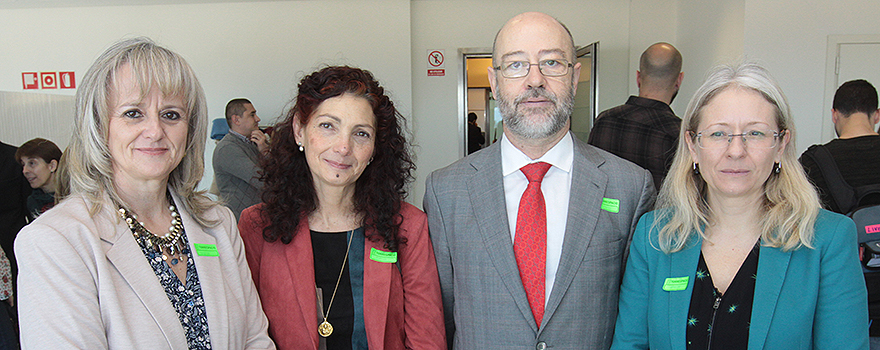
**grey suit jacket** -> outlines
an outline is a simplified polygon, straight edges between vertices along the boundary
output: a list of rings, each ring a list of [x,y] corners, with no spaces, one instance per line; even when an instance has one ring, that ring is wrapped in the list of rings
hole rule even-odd
[[[427,214],[440,277],[449,344],[455,349],[606,349],[610,347],[617,313],[618,294],[630,241],[639,217],[653,205],[655,191],[650,173],[634,164],[575,139],[570,203],[559,268],[540,328],[536,326],[516,265],[506,211],[501,165],[501,149],[498,143],[431,174],[427,180],[424,207]],[[601,209],[603,198],[619,200],[619,211]]]
[[[260,202],[262,183],[258,177],[258,173],[260,161],[260,152],[256,146],[243,140],[232,133],[227,133],[218,143],[214,151],[212,161],[215,179],[220,197],[232,210],[237,221],[244,209]]]
[[[19,256],[20,272],[18,280],[21,344],[24,349],[187,349],[185,333],[175,310],[127,225],[119,217],[113,208],[103,208],[93,216],[89,215],[87,202],[80,196],[74,196],[62,202],[23,229],[15,241],[15,253]],[[217,206],[205,213],[207,217],[221,222],[214,228],[201,227],[184,209],[180,212],[198,274],[206,309],[212,349],[275,349],[267,333],[268,321],[263,311],[247,265],[243,244],[230,211],[222,206]],[[220,256],[199,256],[193,248],[194,243],[215,244]]]

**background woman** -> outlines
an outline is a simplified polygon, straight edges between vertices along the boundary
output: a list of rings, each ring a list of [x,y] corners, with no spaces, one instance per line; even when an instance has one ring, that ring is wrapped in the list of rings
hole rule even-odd
[[[656,211],[644,215],[636,227],[621,291],[613,349],[811,349],[868,349],[867,296],[859,264],[854,223],[846,217],[820,209],[818,198],[796,159],[794,125],[786,99],[768,71],[754,64],[716,67],[691,100],[683,121],[678,149],[671,170],[661,190]]]
[[[102,54],[87,72],[77,93],[74,131],[66,159],[70,178],[70,196],[22,230],[15,243],[19,264],[19,306],[23,348],[133,349],[274,349],[267,333],[267,323],[247,268],[243,248],[232,213],[194,190],[202,176],[207,117],[204,93],[190,66],[178,55],[143,38],[120,41]]]
[[[244,237],[248,260],[269,321],[269,333],[281,349],[424,349],[446,349],[439,282],[425,214],[420,210],[404,202],[404,186],[410,180],[413,166],[402,131],[403,119],[370,72],[350,67],[327,67],[302,79],[294,106],[276,127],[269,155],[264,165],[264,202],[243,211],[239,226]]]
[[[56,174],[63,152],[51,141],[40,138],[35,138],[23,144],[16,152],[15,157],[23,166],[22,172],[30,185],[34,190],[27,199],[27,207],[28,213],[31,221],[47,210],[53,207],[55,203],[55,194],[58,182]]]

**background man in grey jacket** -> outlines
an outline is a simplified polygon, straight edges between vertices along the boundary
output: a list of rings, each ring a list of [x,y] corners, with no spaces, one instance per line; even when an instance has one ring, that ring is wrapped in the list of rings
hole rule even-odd
[[[260,196],[262,185],[258,177],[259,164],[261,155],[268,151],[269,141],[268,136],[260,130],[258,124],[260,120],[251,102],[247,99],[239,98],[231,100],[227,104],[225,114],[230,130],[218,143],[213,154],[213,166],[215,178],[221,199],[228,205],[235,215],[237,221],[244,209],[261,201]]]

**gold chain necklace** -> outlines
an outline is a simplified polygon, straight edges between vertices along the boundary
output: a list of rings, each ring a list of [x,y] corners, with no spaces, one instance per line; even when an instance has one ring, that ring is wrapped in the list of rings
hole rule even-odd
[[[332,334],[333,330],[333,326],[328,322],[328,318],[331,307],[337,290],[339,285],[347,262],[347,258],[349,254],[350,248],[351,243],[353,239],[353,234],[354,230],[350,230],[348,233],[350,235],[346,252],[334,290],[332,294],[330,302],[328,305],[327,312],[323,315],[324,321],[318,326],[318,333],[323,337],[328,337]]]

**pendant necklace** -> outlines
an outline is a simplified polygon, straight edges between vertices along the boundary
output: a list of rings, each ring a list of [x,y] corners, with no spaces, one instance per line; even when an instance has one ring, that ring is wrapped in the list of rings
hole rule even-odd
[[[353,230],[348,232],[350,235],[346,252],[338,278],[332,294],[331,299],[326,312],[323,317],[324,321],[318,326],[318,334],[325,338],[330,336],[333,331],[333,327],[328,321],[329,312],[331,307],[337,290],[340,283],[343,272],[347,262],[347,258],[349,254],[351,242],[353,238]]]
[[[181,237],[184,230],[180,216],[172,199],[169,195],[169,201],[171,204],[169,208],[172,218],[168,233],[162,236],[158,236],[151,232],[139,221],[134,213],[120,205],[119,206],[118,213],[128,225],[135,238],[143,238],[146,242],[147,246],[157,250],[162,256],[163,260],[171,265],[176,265],[186,256],[181,254],[184,248]]]

